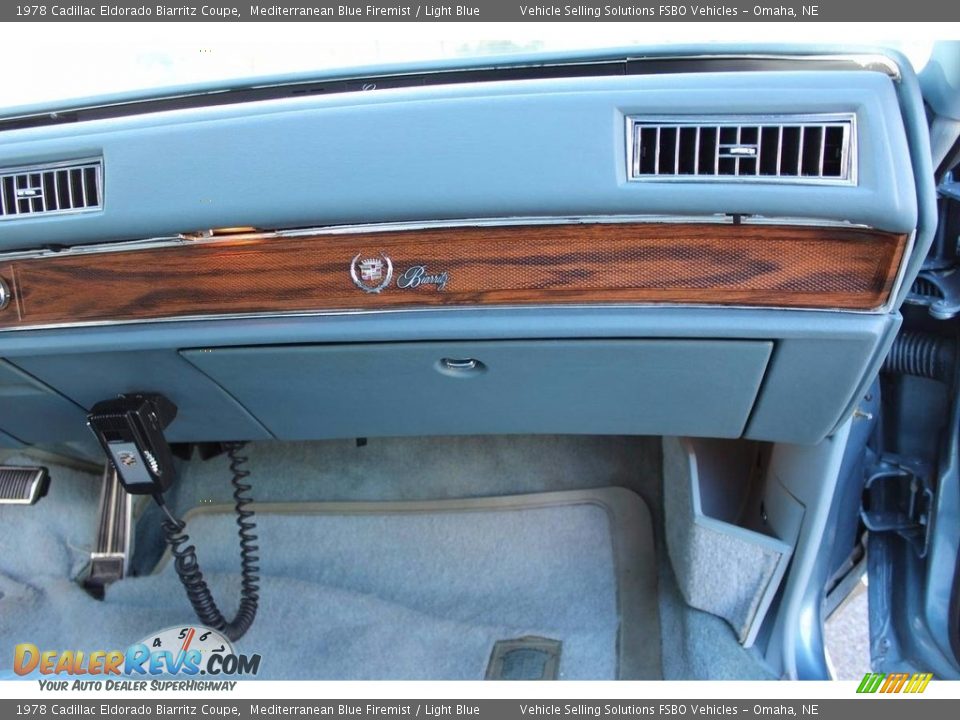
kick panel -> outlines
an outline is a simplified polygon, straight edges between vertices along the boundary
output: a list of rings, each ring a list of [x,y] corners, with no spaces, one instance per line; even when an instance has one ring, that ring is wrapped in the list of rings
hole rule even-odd
[[[63,442],[85,438],[85,417],[83,409],[62,395],[58,391],[6,361],[0,359],[0,429],[0,435],[8,435],[23,443],[30,444],[38,442]],[[0,440],[0,445],[7,444]]]

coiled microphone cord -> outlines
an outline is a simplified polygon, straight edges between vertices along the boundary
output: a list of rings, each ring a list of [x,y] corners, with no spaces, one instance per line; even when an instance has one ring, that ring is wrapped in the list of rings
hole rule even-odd
[[[225,445],[229,458],[241,551],[241,597],[238,612],[229,623],[219,610],[200,569],[195,546],[189,543],[189,537],[184,531],[186,524],[171,513],[160,494],[153,496],[166,515],[162,528],[174,559],[174,567],[185,589],[189,600],[202,624],[223,633],[229,640],[234,641],[243,636],[253,623],[258,609],[259,593],[259,576],[257,535],[253,534],[257,524],[253,521],[254,511],[245,508],[253,501],[248,494],[252,487],[244,481],[251,473],[242,467],[249,459],[239,453],[246,443],[230,443]]]

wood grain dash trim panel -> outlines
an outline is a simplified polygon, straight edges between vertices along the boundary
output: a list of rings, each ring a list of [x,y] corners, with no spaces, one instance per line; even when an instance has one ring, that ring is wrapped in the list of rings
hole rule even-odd
[[[0,263],[0,272],[13,290],[14,300],[0,315],[2,328],[243,314],[369,310],[447,306],[655,303],[870,310],[882,307],[891,292],[906,245],[906,236],[865,229],[797,226],[639,223],[578,224],[444,228],[299,236],[247,235],[169,247],[43,257]],[[381,253],[393,261],[393,281],[379,293],[364,293],[350,278],[353,257],[379,258]],[[418,265],[429,275],[447,274],[447,285],[441,292],[434,283],[401,289],[400,277]]]

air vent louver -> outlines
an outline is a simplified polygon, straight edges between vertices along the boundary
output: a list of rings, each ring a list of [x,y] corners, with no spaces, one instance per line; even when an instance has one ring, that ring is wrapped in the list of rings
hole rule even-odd
[[[44,215],[83,212],[100,209],[102,205],[103,192],[102,183],[102,161],[91,160],[0,169],[0,221]]]
[[[632,180],[739,181],[802,183],[855,184],[855,125],[853,115],[830,116],[739,118],[722,117],[679,119],[629,117],[628,136],[631,151],[630,175]]]

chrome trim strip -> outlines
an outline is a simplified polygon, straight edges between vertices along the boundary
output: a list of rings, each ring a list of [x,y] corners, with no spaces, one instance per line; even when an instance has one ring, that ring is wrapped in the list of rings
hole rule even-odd
[[[631,62],[660,62],[697,60],[706,62],[727,60],[732,61],[752,60],[757,61],[809,63],[823,63],[827,62],[848,63],[858,66],[863,71],[881,72],[898,83],[902,78],[902,73],[898,64],[890,57],[877,53],[856,53],[848,55],[837,53],[813,54],[808,55],[763,53],[735,53],[731,54],[715,53],[704,53],[696,55],[631,56],[626,59]],[[767,72],[771,70],[762,69],[744,72]]]
[[[734,216],[727,214],[706,215],[615,215],[593,216],[521,216],[497,218],[467,218],[443,220],[428,220],[321,226],[285,230],[259,231],[229,235],[184,234],[124,241],[78,245],[58,250],[44,249],[20,250],[0,254],[0,262],[31,259],[77,256],[106,253],[136,251],[170,247],[201,245],[253,237],[269,239],[372,233],[383,233],[434,229],[480,227],[507,227],[537,225],[658,223],[665,224],[697,223],[702,224],[734,224]],[[872,229],[869,225],[845,221],[782,216],[751,216],[741,216],[741,223],[752,225],[789,225],[793,226],[862,229]]]
[[[320,76],[285,82],[252,82],[248,85],[240,84],[233,87],[215,87],[166,95],[161,94],[101,103],[55,106],[47,110],[39,110],[13,115],[0,115],[0,123],[58,116],[68,113],[123,107],[189,98],[221,95],[236,90],[263,90],[272,88],[295,87],[318,83],[357,80],[377,80],[383,78],[438,76],[469,72],[478,72],[494,70],[511,70],[536,67],[551,68],[601,66],[620,61],[628,63],[710,61],[758,61],[806,63],[842,63],[856,66],[863,71],[881,72],[896,82],[900,82],[902,75],[900,68],[892,58],[878,53],[856,53],[847,55],[840,53],[808,54],[740,53],[705,53],[685,55],[624,55],[598,58],[517,62],[512,64],[487,63],[457,67],[405,71],[400,68],[375,74],[349,74]],[[769,68],[743,72],[769,72]],[[708,74],[711,70],[697,70]]]
[[[445,313],[459,311],[525,311],[560,310],[585,311],[656,309],[700,309],[705,310],[819,313],[869,315],[887,314],[889,304],[877,309],[814,308],[707,304],[688,303],[659,303],[557,304],[480,306],[472,305],[378,309],[353,309],[314,311],[291,311],[244,313],[229,313],[209,315],[193,315],[148,319],[105,321],[92,321],[0,328],[0,333],[55,330],[64,330],[158,324],[280,319],[311,318],[422,313]]]
[[[857,117],[855,112],[804,114],[740,114],[642,115],[634,114],[626,115],[627,181],[633,183],[709,183],[793,185],[810,185],[848,187],[858,185]],[[737,144],[739,144],[743,126],[759,127],[758,148],[764,127],[778,127],[777,175],[760,175],[760,155],[756,155],[756,171],[753,175],[719,174],[719,162],[721,155],[720,131],[722,127],[737,127]],[[679,174],[679,164],[675,165],[675,174],[660,175],[659,171],[660,127],[675,127],[677,131],[676,152],[679,157],[680,127],[713,127],[717,134],[715,146],[714,173],[701,175],[697,164],[692,174]],[[802,176],[803,151],[808,127],[842,125],[844,134],[841,161],[842,177]],[[798,161],[798,175],[781,175],[783,137],[783,127],[800,125]],[[654,173],[640,174],[640,130],[645,127],[655,128],[657,161]],[[736,158],[736,173],[739,173],[740,158]],[[824,148],[820,147],[821,171]],[[825,145],[825,132],[820,142]]]
[[[734,224],[733,215],[717,213],[710,215],[615,215],[593,216],[521,216],[505,218],[477,218],[454,220],[413,221],[390,223],[377,223],[341,226],[332,226],[310,230],[277,231],[277,236],[282,237],[314,234],[325,235],[442,228],[519,226],[532,225],[646,223],[677,224],[691,223],[712,224]],[[867,225],[827,219],[796,218],[785,216],[753,216],[741,216],[744,224],[766,224],[872,229]]]
[[[102,163],[103,158],[98,156],[85,157],[59,161],[45,162],[24,165],[12,166],[4,166],[0,167],[0,174],[4,175],[48,171],[63,168],[84,166]]]
[[[899,268],[893,284],[891,288],[888,300],[884,307],[885,312],[893,311],[895,302],[901,291],[906,279],[906,272],[915,244],[917,232],[915,229],[908,236],[901,259]]]
[[[858,118],[854,113],[849,127],[844,131],[850,134],[849,141],[845,147],[850,156],[842,158],[842,161],[848,163],[850,183],[853,185],[859,185],[859,141]]]

